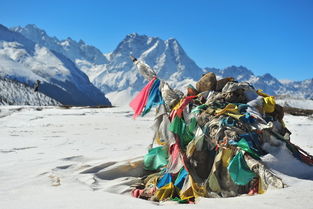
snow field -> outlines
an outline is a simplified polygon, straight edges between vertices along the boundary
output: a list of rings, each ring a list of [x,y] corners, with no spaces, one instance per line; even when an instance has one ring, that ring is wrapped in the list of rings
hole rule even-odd
[[[153,132],[150,128],[153,122],[153,114],[144,118],[132,119],[132,112],[126,107],[109,108],[105,109],[81,108],[74,108],[68,109],[57,107],[45,107],[41,109],[34,107],[24,107],[0,106],[0,121],[0,208],[8,209],[51,208],[69,209],[102,208],[108,209],[113,208],[135,208],[139,209],[156,207],[160,205],[164,208],[225,208],[291,208],[313,208],[313,169],[290,157],[289,153],[284,150],[276,155],[279,160],[272,156],[266,156],[265,161],[290,186],[286,189],[270,190],[262,195],[244,196],[233,198],[209,199],[201,198],[196,205],[177,205],[172,202],[158,203],[132,198],[128,193],[129,185],[137,179],[130,176],[115,176],[105,171],[104,167],[122,165],[123,168],[127,169],[145,154],[153,136]],[[285,119],[286,125],[293,133],[291,137],[292,142],[312,154],[313,150],[312,132],[313,124],[313,119],[309,117],[298,117],[287,115]]]

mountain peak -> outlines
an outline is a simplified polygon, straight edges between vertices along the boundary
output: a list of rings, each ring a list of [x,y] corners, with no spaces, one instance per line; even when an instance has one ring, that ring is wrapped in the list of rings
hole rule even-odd
[[[227,67],[224,69],[222,70],[225,72],[227,72],[234,71],[242,73],[253,74],[252,71],[245,67],[241,65],[239,66],[232,65],[232,66]]]
[[[166,41],[173,43],[178,43],[178,41],[176,39],[171,37],[172,38],[170,38]]]
[[[141,35],[137,33],[131,33],[127,35],[125,35],[127,36],[123,39],[127,41],[130,40],[135,40],[142,39],[146,39],[149,37],[146,35]]]
[[[51,37],[43,30],[33,24],[29,24],[24,27],[19,26],[11,29],[11,30],[19,33],[34,42],[49,49],[59,53],[71,59],[75,64],[77,60],[89,61],[88,62],[94,64],[106,64],[108,61],[101,51],[93,46],[88,45],[83,41],[81,40],[78,42],[69,37],[64,40],[60,40],[55,37]]]
[[[232,77],[239,81],[247,81],[251,80],[254,76],[254,75],[251,70],[250,70],[243,66],[237,66],[233,65],[220,70],[221,69],[211,68],[205,68],[206,71],[211,71],[215,73],[219,76],[223,78],[224,77]]]
[[[135,33],[131,33],[126,36],[126,37],[133,38],[141,35],[137,34],[139,33],[133,32]]]
[[[41,29],[34,24],[28,24],[24,27],[20,26],[10,28],[11,31],[17,32],[21,34],[32,41],[41,45],[46,46],[45,43],[48,42],[56,42],[60,41],[58,39],[54,37],[54,38],[49,37],[45,30]]]
[[[136,68],[129,57],[131,55],[143,61],[152,67],[157,72],[159,77],[173,83],[173,86],[176,87],[178,81],[181,81],[187,78],[190,79],[196,78],[197,80],[203,73],[202,69],[197,66],[194,61],[190,59],[179,44],[177,40],[173,38],[167,40],[163,40],[157,37],[152,37],[145,35],[140,35],[136,33],[132,33],[127,35],[119,44],[115,50],[110,55],[110,62],[106,68],[101,72],[97,72],[97,74],[94,78],[94,84],[105,92],[114,91],[122,91],[130,87],[135,91],[139,90],[144,82],[143,78],[139,75]],[[108,88],[103,88],[103,86],[108,86],[112,87],[108,90]],[[116,77],[116,80],[112,81],[112,77]]]
[[[13,28],[13,31],[20,32],[23,30],[27,31],[28,33],[33,35],[34,36],[42,37],[43,36],[48,37],[48,36],[45,30],[42,29],[37,26],[38,25],[32,24],[28,24],[24,27],[20,26]]]
[[[33,24],[28,24],[23,28],[26,28],[30,30],[34,30],[43,31],[45,30],[39,28],[37,25]],[[20,25],[19,27],[21,27]]]
[[[131,33],[127,35],[126,36],[122,42],[127,41],[150,41],[151,43],[151,40],[161,40],[160,38],[156,37],[150,36],[143,34],[133,33]]]
[[[112,55],[117,54],[123,54],[128,57],[131,54],[136,57],[140,57],[139,56],[143,51],[147,50],[147,46],[150,47],[155,43],[156,39],[156,38],[149,37],[146,35],[141,35],[137,33],[133,33],[126,35],[126,37],[121,41],[113,52]]]
[[[265,73],[264,75],[260,76],[262,78],[266,80],[277,80],[277,79],[273,77],[270,73]]]

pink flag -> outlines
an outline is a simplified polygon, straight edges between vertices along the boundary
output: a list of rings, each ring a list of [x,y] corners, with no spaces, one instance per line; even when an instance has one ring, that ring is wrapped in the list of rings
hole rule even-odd
[[[154,77],[136,96],[130,103],[130,107],[134,110],[134,114],[133,116],[134,120],[138,115],[140,115],[147,102],[150,90],[153,84],[156,79],[156,77]]]

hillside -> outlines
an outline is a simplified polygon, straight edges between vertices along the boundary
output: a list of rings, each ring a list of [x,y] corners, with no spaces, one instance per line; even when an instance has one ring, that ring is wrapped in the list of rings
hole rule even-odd
[[[28,86],[23,83],[4,78],[0,78],[0,105],[22,105],[43,106],[53,106],[62,104],[53,99],[45,95],[40,92],[34,92],[34,89]]]

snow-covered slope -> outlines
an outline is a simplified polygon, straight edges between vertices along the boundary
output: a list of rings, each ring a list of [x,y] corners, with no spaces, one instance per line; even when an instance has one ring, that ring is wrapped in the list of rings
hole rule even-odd
[[[205,209],[209,208],[220,209],[230,208],[239,209],[311,209],[313,204],[313,174],[312,167],[307,166],[292,157],[290,153],[283,152],[277,155],[278,159],[272,157],[266,161],[277,175],[281,176],[288,187],[283,189],[272,189],[261,195],[235,197],[231,198],[202,198],[194,205],[179,205],[171,201],[160,203],[133,198],[128,192],[134,178],[129,176],[114,176],[114,180],[105,180],[101,175],[95,176],[94,173],[99,173],[109,166],[123,160],[129,162],[136,157],[142,156],[147,153],[147,147],[151,142],[153,131],[149,128],[154,122],[153,117],[132,119],[130,109],[120,108],[93,109],[81,108],[75,108],[67,109],[55,107],[44,108],[40,111],[30,107],[18,108],[0,106],[0,113],[0,169],[1,173],[0,178],[1,187],[0,192],[0,208],[7,209],[84,209],[88,208],[97,209],[174,209]],[[292,133],[291,141],[312,154],[313,150],[312,132],[313,124],[312,118],[286,115],[285,119],[286,125]],[[124,192],[124,195],[116,194]]]
[[[37,80],[43,81],[40,90],[40,91],[49,96],[64,104],[73,105],[110,105],[110,103],[103,93],[93,86],[86,75],[79,70],[73,62],[62,54],[48,49],[48,48],[38,45],[24,37],[19,33],[11,31],[7,28],[1,25],[0,28],[0,76],[14,79],[25,83],[31,85]]]
[[[40,92],[34,92],[34,89],[28,86],[23,83],[11,80],[10,79],[0,78],[0,105],[23,105],[44,106],[49,106],[60,105],[60,103],[53,99],[45,95]]]

